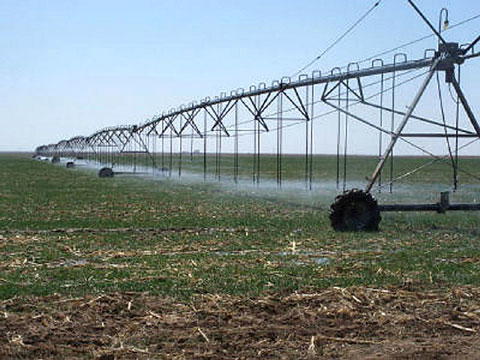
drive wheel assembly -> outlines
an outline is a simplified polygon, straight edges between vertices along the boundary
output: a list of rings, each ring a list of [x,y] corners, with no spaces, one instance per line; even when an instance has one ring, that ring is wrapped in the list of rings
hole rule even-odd
[[[379,225],[381,218],[377,202],[371,194],[362,190],[352,189],[336,197],[335,202],[331,205],[330,212],[330,219],[332,227],[337,231],[378,231]]]
[[[112,169],[107,167],[103,167],[105,168],[100,169],[98,173],[98,176],[102,178],[110,178],[114,176],[114,173]]]

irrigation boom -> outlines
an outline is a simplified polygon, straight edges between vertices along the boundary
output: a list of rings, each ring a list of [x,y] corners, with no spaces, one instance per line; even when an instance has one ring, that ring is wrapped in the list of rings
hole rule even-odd
[[[193,158],[194,144],[203,145],[203,174],[207,179],[208,155],[211,146],[215,146],[215,176],[220,180],[222,169],[222,154],[230,138],[230,152],[233,156],[233,179],[237,182],[240,176],[239,153],[249,153],[252,158],[252,180],[258,184],[261,176],[262,148],[266,137],[276,143],[276,179],[278,186],[282,185],[285,130],[294,125],[304,128],[304,140],[298,143],[304,150],[304,171],[306,187],[312,189],[313,163],[314,121],[324,116],[333,116],[337,126],[336,169],[336,186],[343,191],[332,206],[331,217],[334,228],[341,230],[376,230],[380,219],[379,211],[439,210],[479,210],[477,204],[437,205],[387,205],[379,207],[371,192],[376,187],[385,187],[386,166],[390,171],[388,185],[391,191],[396,180],[414,173],[421,168],[394,178],[394,150],[399,140],[437,161],[450,160],[452,166],[454,190],[458,185],[458,173],[466,170],[459,168],[459,152],[480,138],[480,125],[460,85],[459,70],[464,63],[480,56],[480,52],[475,52],[475,46],[480,40],[478,35],[470,44],[462,45],[444,40],[440,27],[437,31],[413,2],[407,0],[438,39],[438,49],[425,49],[423,58],[409,61],[404,53],[394,55],[393,62],[387,64],[381,59],[373,59],[368,67],[362,67],[356,61],[343,68],[336,67],[326,74],[319,71],[300,75],[295,79],[284,77],[268,86],[262,83],[246,89],[240,88],[213,98],[208,98],[165,112],[142,124],[104,128],[88,136],[78,136],[53,144],[38,146],[36,155],[56,158],[88,158],[110,166],[98,175],[113,176],[113,169],[120,155],[133,157],[135,172],[137,156],[146,156],[154,168],[171,177],[175,162],[181,176],[185,141],[190,141],[191,160]],[[350,121],[354,121],[378,133],[378,162],[367,182],[365,191],[347,189],[347,171]],[[427,88],[436,75],[442,120],[438,120],[414,113]],[[443,73],[446,84],[455,91],[457,108],[455,121],[446,121],[438,73]],[[396,87],[420,77],[424,78],[406,109],[397,106]],[[428,139],[443,138],[448,146],[449,159],[435,155],[425,147],[414,142],[418,138]],[[405,131],[412,120],[433,127],[435,131]],[[370,111],[368,117],[353,110],[361,105]],[[423,68],[424,72],[402,82],[398,80]],[[460,123],[460,104],[468,121]],[[317,109],[323,105],[331,111],[319,115]],[[161,158],[157,156],[157,141],[161,142]],[[239,139],[249,135],[249,141],[240,144]],[[390,103],[386,104],[385,93],[390,93]],[[365,84],[365,79],[375,79],[373,83]],[[372,118],[371,111],[376,111],[378,118]],[[472,140],[462,146],[461,140]],[[385,122],[388,114],[391,123]]]

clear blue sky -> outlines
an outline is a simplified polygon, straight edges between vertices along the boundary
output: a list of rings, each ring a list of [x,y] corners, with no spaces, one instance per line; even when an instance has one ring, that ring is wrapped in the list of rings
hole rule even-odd
[[[270,81],[293,73],[325,48],[376,1],[365,0],[261,0],[234,1],[230,0],[131,0],[1,0],[0,5],[0,125],[0,150],[32,150],[35,146],[82,134],[87,135],[102,127],[113,125],[139,123],[157,113],[182,104],[262,81]],[[351,34],[314,67],[325,70],[365,57],[429,33],[430,32],[404,0],[383,0],[380,6]],[[450,22],[454,23],[480,13],[480,1],[416,0],[418,4],[436,24],[440,8],[445,5],[450,11]],[[480,19],[447,34],[450,39],[466,43],[480,32]],[[409,50],[410,57],[422,56],[421,48],[435,46],[434,39]],[[475,86],[470,100],[478,106],[480,96]],[[480,83],[479,70],[472,72],[472,82]],[[469,66],[480,70],[480,59]]]

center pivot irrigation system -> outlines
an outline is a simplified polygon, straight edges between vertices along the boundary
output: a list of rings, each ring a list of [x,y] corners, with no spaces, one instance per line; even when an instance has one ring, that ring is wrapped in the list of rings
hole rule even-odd
[[[460,67],[467,61],[480,55],[474,47],[480,40],[480,35],[470,43],[462,45],[444,40],[441,27],[448,24],[448,11],[442,8],[438,30],[434,27],[413,2],[407,1],[429,27],[438,40],[438,48],[425,50],[422,58],[409,61],[404,53],[395,54],[391,63],[372,57],[326,73],[314,71],[310,74],[300,74],[297,78],[285,77],[268,86],[264,83],[245,89],[239,89],[181,107],[162,114],[140,125],[111,127],[100,130],[89,136],[79,136],[53,144],[37,147],[35,156],[51,158],[52,162],[59,162],[62,157],[68,159],[67,167],[74,166],[73,159],[84,159],[101,164],[100,177],[110,177],[120,173],[113,168],[127,165],[136,173],[141,167],[165,176],[182,175],[182,171],[200,173],[206,179],[214,173],[216,179],[232,178],[235,183],[247,176],[257,185],[261,179],[275,179],[278,186],[282,186],[289,162],[285,160],[285,148],[295,149],[295,171],[304,177],[306,189],[312,189],[314,173],[314,143],[322,142],[322,136],[333,129],[336,139],[336,187],[342,191],[331,206],[330,217],[333,229],[353,231],[378,229],[381,211],[435,211],[442,213],[448,210],[480,210],[480,203],[450,204],[448,193],[442,193],[440,202],[435,204],[401,204],[379,205],[371,193],[375,189],[387,188],[391,191],[395,181],[417,173],[427,165],[436,162],[445,162],[451,166],[453,188],[457,190],[459,173],[480,178],[459,166],[459,153],[480,139],[480,125],[460,85]],[[364,190],[347,189],[348,166],[354,161],[349,161],[349,145],[360,132],[351,133],[357,125],[369,130],[378,155],[377,162]],[[412,148],[429,157],[429,162],[398,176],[394,176],[394,150],[399,143]],[[437,99],[442,119],[433,120],[430,113],[422,116],[414,112],[435,76],[437,84]],[[426,145],[419,143],[418,139],[444,141],[449,155],[435,155]],[[407,91],[416,93],[403,107],[398,89],[416,79],[422,79],[421,83]],[[447,86],[454,103],[454,115],[448,120],[440,86]],[[267,153],[266,146],[275,150]],[[442,16],[447,16],[442,25]]]

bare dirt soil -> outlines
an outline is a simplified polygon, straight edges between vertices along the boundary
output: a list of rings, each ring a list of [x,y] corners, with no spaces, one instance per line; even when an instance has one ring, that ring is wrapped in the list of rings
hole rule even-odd
[[[0,303],[0,359],[64,359],[68,358],[127,359],[313,359],[321,358],[370,359],[386,358],[393,359],[480,359],[480,288],[460,287],[445,291],[417,291],[412,283],[399,288],[376,289],[363,287],[333,288],[314,293],[275,295],[252,299],[239,297],[211,295],[200,296],[190,301],[182,301],[139,293],[114,293],[76,298],[56,296],[8,299]]]

